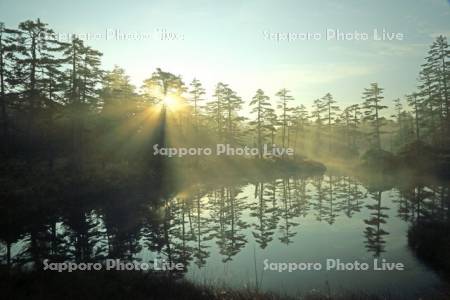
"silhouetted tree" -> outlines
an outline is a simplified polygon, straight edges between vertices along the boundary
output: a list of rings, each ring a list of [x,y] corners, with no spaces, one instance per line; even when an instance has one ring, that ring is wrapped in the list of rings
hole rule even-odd
[[[288,106],[289,102],[294,100],[294,98],[290,95],[290,91],[284,88],[282,89],[276,93],[276,96],[280,98],[279,99],[277,108],[281,109],[281,114],[280,123],[282,130],[282,147],[285,148],[286,146],[287,137],[288,131],[287,133],[288,127],[289,115],[292,110],[292,108]]]
[[[261,89],[257,90],[255,95],[250,103],[250,106],[254,106],[251,111],[251,113],[255,114],[257,118],[253,121],[250,121],[250,125],[254,126],[253,131],[256,136],[257,144],[259,151],[259,157],[262,158],[263,154],[262,146],[267,135],[266,131],[270,128],[270,123],[268,124],[267,116],[270,116],[270,111],[267,110],[270,108],[269,97],[265,95],[263,91]]]
[[[377,83],[372,83],[370,87],[365,89],[363,96],[364,101],[363,106],[364,109],[365,119],[370,122],[373,128],[373,132],[371,134],[375,141],[375,145],[377,149],[381,149],[381,128],[383,125],[383,119],[380,115],[380,110],[387,108],[387,106],[381,105],[381,102],[384,97],[382,95],[383,89],[379,87]]]

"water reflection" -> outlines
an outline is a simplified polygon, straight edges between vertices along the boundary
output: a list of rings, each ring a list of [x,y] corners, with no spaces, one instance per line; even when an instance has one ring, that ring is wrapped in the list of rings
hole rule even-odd
[[[402,256],[409,252],[406,247],[398,247],[394,239],[400,236],[406,237],[408,228],[426,220],[449,220],[449,187],[440,183],[409,182],[393,188],[378,181],[362,183],[353,177],[336,174],[321,176],[284,178],[238,185],[234,184],[218,185],[213,188],[196,184],[172,197],[164,198],[126,191],[94,197],[74,192],[73,196],[62,199],[38,198],[34,201],[6,201],[1,210],[0,225],[1,263],[8,267],[34,266],[41,269],[42,260],[87,262],[115,258],[151,262],[156,258],[165,260],[170,263],[182,263],[187,267],[183,270],[192,277],[192,269],[197,271],[220,264],[227,265],[240,255],[240,260],[254,261],[256,252],[243,250],[256,246],[260,257],[279,254],[279,260],[305,258],[301,252],[297,257],[287,253],[285,247],[296,250],[305,246],[305,242],[318,245],[325,242],[334,235],[342,237],[342,242],[331,245],[352,253],[351,257],[361,257],[360,249],[364,249],[368,257],[379,257],[388,251],[391,242],[394,255]],[[322,249],[314,248],[310,252],[304,251],[306,257],[320,258]],[[317,226],[326,226],[330,229],[327,235],[315,234]],[[421,264],[413,257],[409,266],[416,271]],[[312,287],[322,279],[303,277]],[[267,287],[284,278],[269,277]],[[247,269],[247,276],[251,277],[253,269]],[[390,230],[394,236],[389,243]],[[242,265],[234,268],[248,268]]]

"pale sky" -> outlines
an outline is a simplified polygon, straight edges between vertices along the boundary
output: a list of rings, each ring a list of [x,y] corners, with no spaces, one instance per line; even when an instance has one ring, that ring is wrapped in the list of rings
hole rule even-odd
[[[309,108],[313,101],[328,92],[332,93],[339,104],[344,105],[360,102],[362,91],[372,82],[378,82],[385,90],[385,104],[392,105],[392,99],[413,91],[420,66],[434,37],[440,33],[450,37],[450,1],[438,0],[424,0],[374,1],[364,0],[338,1],[259,0],[195,1],[180,0],[102,1],[84,0],[72,1],[50,0],[33,1],[19,0],[0,0],[0,20],[10,27],[16,27],[19,22],[39,17],[64,38],[64,33],[90,34],[99,36],[85,42],[104,53],[103,67],[110,70],[115,64],[125,69],[137,87],[158,67],[182,76],[188,84],[195,75],[203,83],[209,94],[216,83],[220,81],[230,84],[247,103],[259,87],[273,98],[276,91],[284,87],[290,89],[298,104],[303,103]],[[318,33],[322,36],[317,40],[277,41],[266,37],[265,33]],[[355,31],[368,34],[368,40],[350,41],[326,40],[326,29],[354,34]],[[373,39],[373,29],[380,31],[384,28],[387,32],[403,34],[403,40],[381,41]],[[116,30],[125,33],[147,35],[141,40],[117,40],[112,33]],[[176,34],[176,40],[160,40],[161,30]]]

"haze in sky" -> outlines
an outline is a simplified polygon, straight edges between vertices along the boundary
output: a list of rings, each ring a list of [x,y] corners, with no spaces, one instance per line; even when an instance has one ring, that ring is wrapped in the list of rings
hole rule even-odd
[[[419,68],[434,37],[440,34],[450,36],[450,6],[448,1],[439,0],[397,1],[259,1],[255,0],[237,1],[85,1],[61,1],[51,0],[35,2],[22,0],[2,0],[0,4],[1,20],[9,27],[16,27],[19,22],[32,18],[40,18],[58,33],[62,39],[72,33],[78,34],[87,39],[87,44],[103,52],[103,67],[109,69],[116,64],[125,69],[134,84],[138,86],[158,67],[182,76],[187,84],[195,77],[202,81],[210,94],[216,82],[226,82],[248,102],[257,89],[262,88],[271,98],[278,89],[285,87],[292,91],[297,103],[302,103],[309,107],[315,99],[330,91],[337,101],[344,104],[359,102],[364,88],[376,80],[384,89],[387,103],[414,90]],[[277,40],[289,34],[293,40]]]

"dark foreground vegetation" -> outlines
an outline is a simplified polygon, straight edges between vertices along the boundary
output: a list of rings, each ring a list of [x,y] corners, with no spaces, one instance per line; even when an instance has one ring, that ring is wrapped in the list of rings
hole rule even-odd
[[[436,218],[424,218],[423,220],[419,220],[409,229],[408,236],[408,241],[411,248],[417,253],[418,257],[440,273],[444,277],[448,280],[450,279],[450,226],[449,217],[440,219]]]
[[[362,292],[352,291],[329,294],[317,292],[302,293],[296,296],[289,296],[257,291],[253,288],[235,289],[201,286],[196,285],[186,281],[169,279],[166,275],[158,275],[136,272],[109,272],[92,272],[54,273],[36,272],[7,275],[0,275],[0,287],[2,291],[2,299],[87,299],[146,299],[195,300],[290,300],[298,299],[309,300],[411,300],[391,295],[388,290],[382,295],[373,295]],[[441,291],[433,294],[427,294],[425,299],[418,295],[416,299],[443,300],[450,298],[450,293]]]

